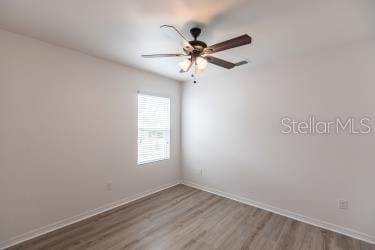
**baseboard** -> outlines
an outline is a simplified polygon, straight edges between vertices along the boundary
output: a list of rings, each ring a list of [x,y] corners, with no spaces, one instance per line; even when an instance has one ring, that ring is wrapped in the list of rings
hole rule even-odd
[[[42,227],[20,235],[4,241],[0,242],[0,250],[10,247],[23,242],[42,235],[56,230],[75,223],[91,217],[107,211],[115,208],[129,203],[147,196],[158,192],[168,188],[172,187],[181,183],[181,181],[177,180],[174,182],[148,190],[139,194],[133,195],[120,200],[100,207],[77,215],[69,218],[64,219],[55,223]]]
[[[371,244],[375,244],[375,236],[373,236],[334,224],[295,213],[291,211],[272,206],[264,203],[259,202],[243,197],[226,192],[213,188],[205,186],[188,181],[183,180],[181,183],[188,186],[202,190],[208,192],[233,200],[268,211],[277,214],[300,221],[309,224],[332,231],[354,238],[367,242]]]

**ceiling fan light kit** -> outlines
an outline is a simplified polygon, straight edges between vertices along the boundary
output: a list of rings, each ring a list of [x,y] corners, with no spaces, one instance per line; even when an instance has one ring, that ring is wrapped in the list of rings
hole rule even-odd
[[[203,70],[207,67],[208,63],[207,59],[203,58],[205,57],[199,56],[195,58],[195,62],[197,67],[202,70]]]
[[[235,63],[230,62],[210,55],[220,51],[226,50],[245,45],[250,44],[252,40],[250,36],[246,34],[240,36],[226,41],[209,46],[205,42],[197,40],[197,39],[201,33],[201,29],[197,27],[190,29],[190,32],[194,40],[188,41],[174,26],[168,25],[162,25],[161,28],[168,28],[174,30],[182,38],[183,44],[183,49],[184,54],[179,53],[169,54],[160,54],[142,55],[142,57],[147,58],[172,57],[189,57],[183,61],[179,62],[180,72],[181,73],[189,72],[194,65],[194,71],[196,76],[200,75],[209,63],[228,69],[243,65],[247,63],[247,61],[242,61]]]
[[[179,68],[180,67],[182,71],[181,73],[183,72],[187,72],[190,68],[192,64],[191,58],[187,59],[183,61],[182,60],[179,64]]]

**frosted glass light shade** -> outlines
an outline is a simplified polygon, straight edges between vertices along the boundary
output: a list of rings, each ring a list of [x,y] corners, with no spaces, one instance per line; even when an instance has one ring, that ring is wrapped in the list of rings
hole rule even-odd
[[[204,58],[200,56],[199,55],[196,59],[196,65],[200,70],[204,70],[207,66],[208,64],[207,59]]]
[[[179,63],[179,67],[184,71],[187,71],[192,63],[190,59],[187,59]]]

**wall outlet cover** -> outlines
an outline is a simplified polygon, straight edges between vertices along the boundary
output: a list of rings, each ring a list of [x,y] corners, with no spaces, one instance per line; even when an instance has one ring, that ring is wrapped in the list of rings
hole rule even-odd
[[[349,207],[348,201],[347,200],[339,199],[338,202],[338,208],[340,209],[347,210]]]

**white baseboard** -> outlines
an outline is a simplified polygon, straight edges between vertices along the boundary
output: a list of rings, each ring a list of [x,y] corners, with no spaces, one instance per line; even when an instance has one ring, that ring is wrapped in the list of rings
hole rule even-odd
[[[371,244],[375,244],[375,236],[370,235],[337,225],[317,219],[298,214],[288,210],[279,208],[243,197],[226,192],[213,188],[205,186],[188,181],[183,180],[181,183],[188,186],[202,190],[208,192],[233,200],[268,211],[277,214],[303,222],[309,224],[332,231],[354,238],[367,242]]]
[[[158,192],[168,188],[172,187],[181,183],[181,181],[177,180],[174,182],[148,190],[139,194],[134,195],[106,205],[100,207],[77,215],[69,218],[64,219],[55,223],[39,228],[4,241],[0,242],[0,249],[4,249],[15,245],[31,239],[56,230],[75,223],[107,211],[115,208],[129,203],[147,196]]]

